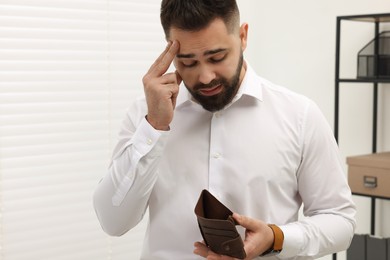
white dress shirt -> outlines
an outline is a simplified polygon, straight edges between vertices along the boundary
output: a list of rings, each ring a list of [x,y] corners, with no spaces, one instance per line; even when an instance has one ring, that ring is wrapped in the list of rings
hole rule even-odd
[[[121,235],[139,223],[149,207],[149,220],[141,258],[146,260],[179,259],[202,259],[193,253],[194,241],[202,241],[194,210],[195,205],[202,189],[207,189],[223,203],[234,212],[279,225],[285,236],[283,250],[279,255],[266,259],[312,259],[348,248],[355,229],[355,207],[351,199],[351,194],[331,129],[317,106],[307,98],[275,85],[257,76],[248,64],[246,73],[237,96],[225,109],[211,114],[193,101],[185,86],[181,87],[170,131],[156,131],[145,119],[147,110],[145,98],[138,99],[129,110],[123,124],[107,175],[101,180],[94,194],[94,207],[103,229],[110,235]],[[303,202],[303,218],[298,220],[298,212]]]

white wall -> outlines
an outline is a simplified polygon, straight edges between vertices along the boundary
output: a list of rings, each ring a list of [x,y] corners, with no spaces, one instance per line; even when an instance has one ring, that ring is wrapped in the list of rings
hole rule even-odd
[[[333,0],[323,1],[303,0],[289,1],[285,0],[263,1],[238,0],[242,16],[242,22],[249,22],[249,41],[245,57],[260,75],[276,83],[283,85],[312,99],[319,105],[329,122],[333,127],[334,109],[334,90],[336,30],[336,16],[378,13],[390,13],[390,2],[386,0]],[[371,84],[341,84],[339,143],[343,159],[347,156],[370,153],[371,147],[372,89]],[[342,28],[341,63],[341,77],[356,77],[356,61],[357,53],[373,36],[373,24],[365,23],[343,22]],[[380,119],[378,151],[390,150],[390,133],[390,116],[390,84],[382,84],[380,88]],[[370,233],[370,205],[369,198],[354,196],[358,211],[357,218],[358,222],[357,233]],[[377,235],[390,236],[390,224],[386,222],[390,215],[390,201],[377,201]],[[390,30],[390,25],[386,24],[382,29]],[[345,259],[343,252],[338,259]],[[328,257],[323,259],[332,259]]]

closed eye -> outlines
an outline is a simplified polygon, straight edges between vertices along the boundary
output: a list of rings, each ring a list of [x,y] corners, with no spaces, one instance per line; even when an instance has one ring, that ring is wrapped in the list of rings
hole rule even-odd
[[[183,61],[182,64],[184,67],[190,68],[196,66],[197,62],[198,61]]]
[[[211,63],[216,63],[221,62],[226,58],[227,54],[218,54],[220,55],[216,55],[209,59]]]

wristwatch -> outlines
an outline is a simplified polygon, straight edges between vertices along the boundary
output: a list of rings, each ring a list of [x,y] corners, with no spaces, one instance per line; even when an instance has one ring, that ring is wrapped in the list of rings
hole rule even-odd
[[[284,236],[283,232],[278,226],[273,224],[272,224],[267,225],[271,228],[274,234],[274,241],[273,246],[262,254],[261,256],[273,256],[278,254],[282,251],[283,247]]]

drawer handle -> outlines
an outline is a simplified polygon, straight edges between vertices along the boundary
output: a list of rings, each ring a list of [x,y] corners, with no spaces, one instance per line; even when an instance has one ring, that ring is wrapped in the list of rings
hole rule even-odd
[[[369,176],[364,176],[364,187],[369,188],[376,188],[377,186],[377,177]]]

